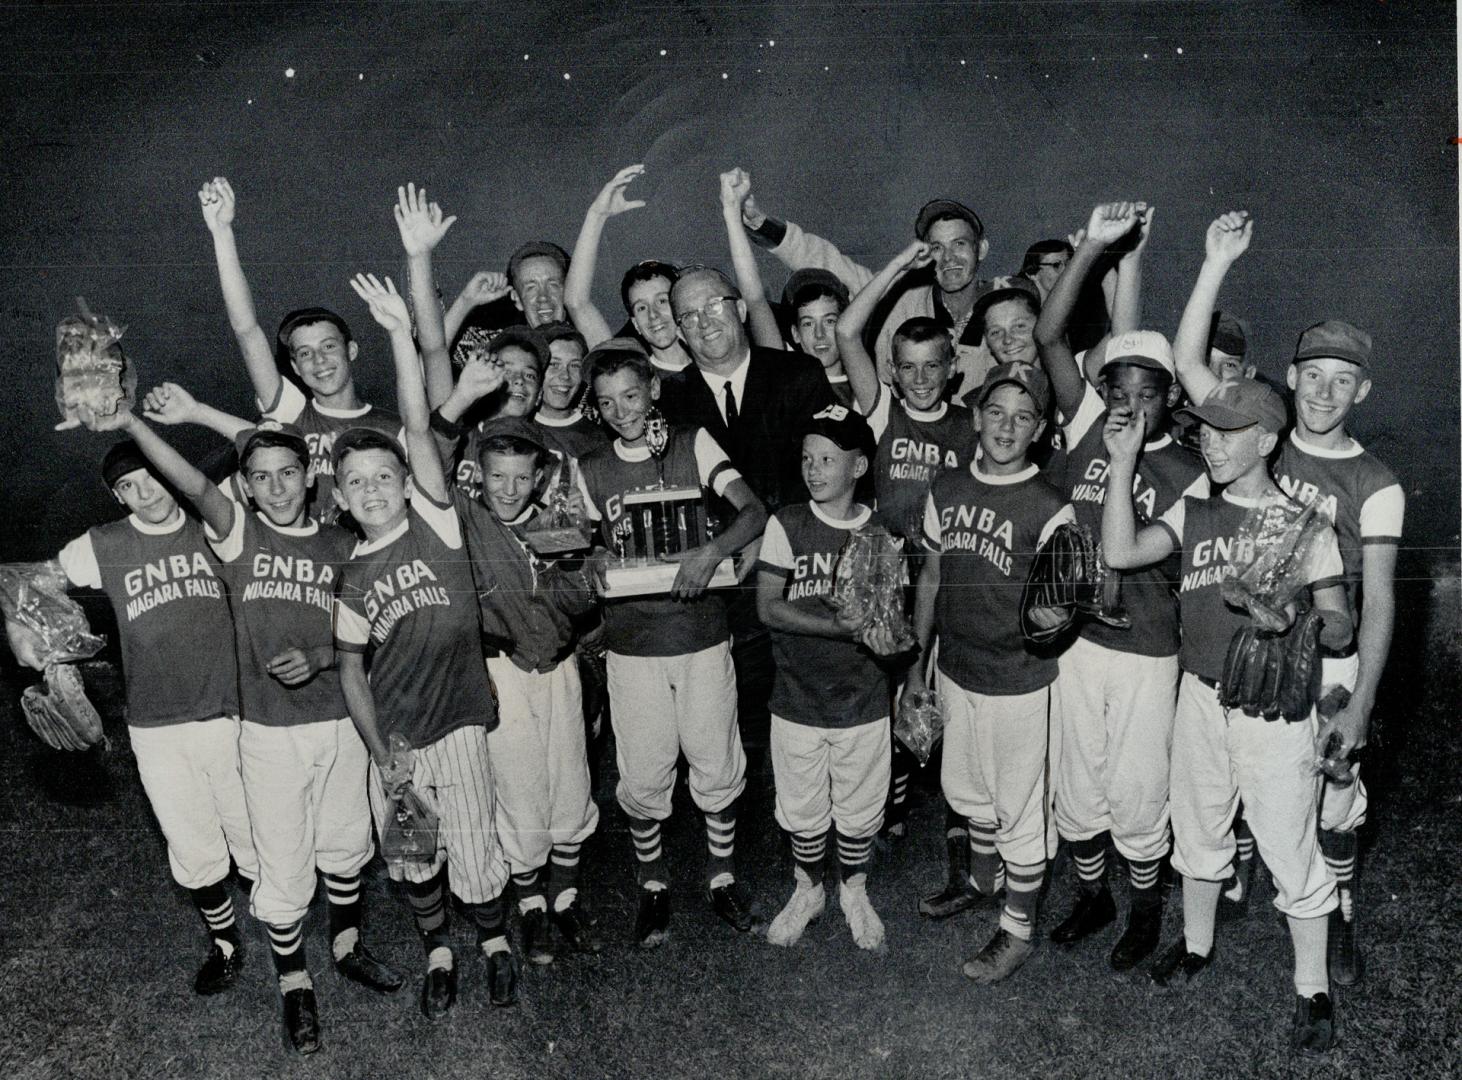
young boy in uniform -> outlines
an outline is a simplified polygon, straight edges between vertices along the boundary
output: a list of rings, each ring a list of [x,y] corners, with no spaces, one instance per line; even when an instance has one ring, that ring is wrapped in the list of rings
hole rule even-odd
[[[547,351],[547,361],[543,376],[541,400],[531,418],[540,429],[538,435],[560,461],[576,460],[596,448],[606,445],[611,440],[604,428],[584,412],[582,367],[587,348],[583,335],[568,322],[556,322],[540,328],[539,333]]]
[[[1160,863],[1170,849],[1168,784],[1170,747],[1179,673],[1179,632],[1173,567],[1156,564],[1122,574],[1121,601],[1132,623],[1117,629],[1096,619],[1083,619],[1078,636],[1059,657],[1059,753],[1054,755],[1056,819],[1059,835],[1071,845],[1078,878],[1078,897],[1071,913],[1049,936],[1057,944],[1074,944],[1113,922],[1117,911],[1105,878],[1107,835],[1128,864],[1132,900],[1127,925],[1109,957],[1114,970],[1128,970],[1155,951],[1161,931]],[[1150,524],[1183,496],[1207,497],[1208,485],[1200,460],[1171,437],[1171,410],[1180,395],[1168,342],[1153,331],[1133,331],[1105,339],[1098,390],[1088,385],[1067,341],[1067,327],[1083,284],[1105,251],[1138,224],[1135,204],[1097,206],[1071,261],[1049,294],[1035,333],[1066,433],[1068,493],[1079,526],[1099,539],[1109,463],[1102,436],[1107,408],[1130,408],[1143,414],[1147,435],[1135,474],[1133,496],[1140,522]]]
[[[705,816],[708,842],[707,898],[717,915],[741,933],[751,929],[755,920],[736,884],[734,863],[735,801],[745,787],[745,759],[737,726],[736,693],[725,610],[722,599],[704,593],[717,564],[759,537],[766,521],[765,509],[713,438],[704,428],[671,426],[666,432],[655,408],[660,381],[643,348],[631,338],[612,338],[591,351],[586,361],[587,380],[602,419],[618,436],[611,445],[581,459],[580,481],[588,516],[600,523],[606,544],[613,549],[617,526],[625,519],[624,496],[638,489],[692,487],[715,492],[735,509],[736,515],[712,541],[677,557],[681,565],[668,595],[609,600],[605,605],[608,682],[620,777],[616,797],[630,820],[641,889],[635,936],[641,947],[656,947],[668,937],[668,885],[661,856],[661,826],[671,813],[677,758],[683,752],[688,762],[691,796]],[[666,441],[653,449],[647,437],[652,423]]]
[[[890,769],[889,679],[871,649],[893,650],[887,634],[867,642],[829,606],[839,554],[852,531],[878,522],[873,510],[854,501],[854,489],[875,454],[873,434],[860,414],[835,404],[811,417],[804,436],[802,470],[812,501],[780,508],[768,523],[758,562],[758,615],[772,631],[776,670],[771,699],[771,752],[776,788],[776,820],[791,837],[795,863],[795,892],[768,928],[768,942],[789,947],[824,909],[823,871],[829,827],[836,824],[841,875],[839,902],[858,947],[872,950],[884,944],[884,926],[867,898],[867,874],[872,843],[881,822]]]
[[[972,884],[980,900],[988,903],[1004,886],[1006,896],[997,933],[962,969],[967,977],[985,985],[1008,977],[1031,956],[1038,898],[1047,859],[1048,805],[1046,757],[1057,670],[1055,659],[1030,651],[1020,629],[1020,595],[1036,551],[1059,525],[1073,521],[1072,507],[1028,459],[1029,446],[1040,436],[1051,390],[1043,373],[1030,365],[1010,364],[993,367],[976,396],[981,456],[965,468],[936,477],[926,501],[924,543],[928,551],[916,587],[914,626],[922,657],[928,655],[938,630],[937,689],[944,703],[945,725],[941,782],[948,805],[968,820]],[[926,689],[923,664],[915,662],[905,684],[904,695]]]
[[[1290,1037],[1294,1048],[1318,1054],[1333,1041],[1333,1016],[1326,968],[1327,916],[1337,906],[1335,879],[1327,867],[1315,834],[1319,792],[1314,714],[1299,721],[1269,720],[1220,706],[1218,688],[1231,638],[1248,623],[1248,616],[1225,605],[1220,586],[1244,556],[1238,549],[1241,528],[1252,509],[1288,499],[1271,480],[1266,463],[1287,417],[1279,395],[1259,381],[1241,380],[1219,384],[1200,405],[1182,411],[1201,423],[1200,444],[1211,483],[1224,489],[1219,496],[1179,499],[1154,523],[1138,529],[1131,499],[1114,497],[1132,490],[1138,453],[1145,437],[1143,414],[1130,408],[1110,409],[1104,435],[1110,463],[1102,536],[1106,562],[1117,570],[1147,566],[1181,551],[1180,611],[1183,630],[1180,659],[1183,670],[1173,731],[1171,779],[1173,866],[1183,877],[1183,935],[1159,955],[1149,974],[1161,986],[1181,975],[1187,983],[1212,961],[1214,928],[1220,892],[1234,854],[1232,823],[1239,799],[1279,894],[1274,904],[1286,915],[1295,952],[1294,981],[1297,997]],[[1340,579],[1343,570],[1333,531],[1326,529],[1301,571],[1325,623],[1320,644],[1340,648],[1351,636]]]
[[[195,422],[233,435],[241,468],[237,478],[218,488],[135,416],[125,424],[156,469],[199,510],[231,596],[242,716],[239,749],[245,799],[259,861],[259,878],[251,900],[251,913],[267,926],[282,997],[284,1028],[289,1047],[305,1055],[319,1046],[318,1013],[301,930],[315,891],[317,869],[326,879],[333,958],[343,976],[379,992],[395,992],[402,984],[399,976],[372,956],[361,943],[361,873],[373,852],[365,785],[367,753],[347,714],[337,672],[331,633],[335,580],[350,551],[350,535],[336,526],[320,526],[306,511],[311,476],[309,448],[298,428],[265,419],[257,428],[198,403],[179,386],[165,383],[146,398],[150,415],[165,423]]]
[[[1377,688],[1389,651],[1395,615],[1394,575],[1405,510],[1405,494],[1394,473],[1349,434],[1345,425],[1352,409],[1370,394],[1372,347],[1370,335],[1348,323],[1334,319],[1311,326],[1301,335],[1286,379],[1295,399],[1294,428],[1281,445],[1271,471],[1282,490],[1292,498],[1318,507],[1336,528],[1345,572],[1346,595],[1356,630],[1352,645],[1323,659],[1325,688],[1342,686],[1351,694],[1347,703],[1325,720],[1319,735],[1322,747],[1333,731],[1342,737],[1341,755],[1364,746]],[[1338,883],[1340,906],[1332,915],[1329,935],[1331,979],[1341,985],[1352,985],[1362,977],[1362,959],[1355,945],[1354,890],[1358,829],[1365,821],[1368,800],[1359,776],[1346,786],[1327,779],[1322,794],[1320,842],[1325,858]],[[1208,255],[1183,320],[1175,352],[1179,373],[1194,401],[1211,392],[1212,381],[1198,361],[1196,329],[1211,310],[1226,271],[1248,247],[1253,221],[1242,214],[1225,214],[1213,223],[1208,238]]]
[[[384,286],[364,274],[351,282],[379,324],[390,333],[411,468],[401,445],[369,428],[347,432],[335,441],[336,502],[351,513],[366,535],[342,571],[335,611],[335,637],[346,704],[371,757],[370,802],[378,830],[388,828],[388,799],[408,781],[439,817],[438,847],[433,858],[390,865],[392,879],[405,881],[428,961],[420,1005],[428,1019],[441,1019],[456,1000],[457,974],[447,926],[446,876],[450,864],[450,888],[477,927],[478,944],[486,955],[491,999],[496,1006],[515,1002],[518,964],[509,946],[502,897],[508,875],[496,829],[494,783],[486,735],[499,721],[482,659],[475,584],[466,558],[460,519],[450,500],[444,470],[430,430],[425,394],[406,305],[388,278]],[[391,735],[400,735],[413,753],[409,771],[394,767],[388,747]]]
[[[791,343],[821,363],[836,402],[844,407],[858,409],[837,336],[838,320],[850,302],[849,288],[831,271],[813,267],[796,270],[789,276],[782,293],[782,307],[787,314]]]

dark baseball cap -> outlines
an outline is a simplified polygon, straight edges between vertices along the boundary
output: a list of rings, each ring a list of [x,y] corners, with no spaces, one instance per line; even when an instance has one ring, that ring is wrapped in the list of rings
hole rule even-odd
[[[241,471],[246,467],[250,455],[255,449],[276,446],[291,450],[297,455],[304,466],[308,467],[311,455],[307,442],[297,425],[264,418],[255,427],[243,429],[235,435],[235,446]]]
[[[984,236],[984,226],[979,216],[972,209],[957,201],[943,198],[931,200],[923,206],[916,217],[915,234],[918,239],[925,240],[930,227],[936,221],[943,218],[955,218],[968,222],[973,229],[977,244]]]
[[[1038,316],[1042,305],[1038,286],[1030,279],[1020,275],[1012,275],[981,283],[981,291],[977,296],[971,314],[971,322],[977,327],[982,327],[986,312],[995,305],[1008,300],[1024,298],[1030,302],[1033,310]]]
[[[825,407],[810,417],[803,427],[803,435],[817,434],[827,438],[842,450],[862,453],[871,463],[875,454],[876,443],[870,426],[862,415],[846,407],[834,404]]]
[[[846,284],[831,271],[816,267],[798,269],[789,276],[782,293],[782,303],[794,317],[798,294],[809,287],[815,287],[828,290],[838,299],[840,306],[846,307],[850,300],[850,293]]]
[[[545,441],[538,424],[524,417],[499,417],[482,423],[479,434],[479,446],[488,440],[497,437],[509,437],[529,443],[543,454],[551,453]]]
[[[1243,325],[1237,318],[1225,312],[1216,311],[1212,318],[1210,330],[1209,347],[1230,356],[1239,357],[1245,356],[1247,351],[1247,340]]]
[[[114,444],[106,453],[101,464],[102,477],[108,489],[113,488],[120,479],[130,473],[139,470],[146,470],[156,478],[157,475],[151,464],[134,441],[127,440]]]
[[[1236,379],[1223,382],[1213,389],[1201,405],[1193,405],[1178,411],[1175,415],[1183,419],[1195,420],[1224,431],[1237,430],[1257,425],[1264,431],[1277,434],[1288,423],[1288,414],[1283,400],[1275,390],[1265,383],[1251,379]]]
[[[323,322],[329,323],[338,329],[347,343],[353,342],[353,336],[347,323],[342,317],[330,310],[322,307],[307,307],[292,311],[285,316],[279,326],[276,337],[278,344],[287,348],[292,331],[301,326]]]
[[[1370,369],[1372,354],[1372,339],[1370,334],[1347,322],[1340,320],[1327,320],[1311,326],[1301,333],[1293,362],[1321,358],[1336,358]]]
[[[1041,413],[1045,413],[1049,406],[1051,392],[1049,382],[1043,371],[1035,365],[1011,362],[996,365],[990,370],[976,394],[977,404],[982,407],[996,388],[1004,384],[1013,384],[1024,390],[1032,397]]]

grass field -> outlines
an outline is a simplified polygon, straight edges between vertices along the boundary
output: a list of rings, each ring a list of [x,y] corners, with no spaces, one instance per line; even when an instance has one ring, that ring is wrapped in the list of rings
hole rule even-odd
[[[324,1048],[308,1061],[281,1048],[277,995],[261,928],[247,924],[248,964],[238,987],[215,999],[194,997],[190,982],[205,949],[198,917],[168,876],[162,845],[137,781],[118,707],[117,675],[96,664],[87,671],[93,696],[109,710],[110,749],[81,756],[49,752],[29,734],[14,704],[16,679],[7,676],[0,750],[9,778],[0,797],[0,1001],[0,1074],[14,1080],[57,1077],[875,1077],[1443,1077],[1462,1072],[1458,1019],[1462,980],[1459,866],[1458,600],[1454,568],[1449,582],[1406,585],[1381,745],[1369,767],[1374,811],[1366,832],[1362,919],[1370,972],[1363,986],[1339,995],[1340,1044],[1324,1060],[1296,1060],[1287,1051],[1290,949],[1265,877],[1245,921],[1220,927],[1215,964],[1187,989],[1157,989],[1138,974],[1115,976],[1105,964],[1117,927],[1071,952],[1048,945],[1009,983],[978,989],[960,977],[959,966],[994,930],[989,912],[933,925],[915,915],[915,897],[943,874],[942,816],[933,775],[916,792],[910,839],[877,855],[870,892],[888,927],[888,952],[872,956],[855,949],[835,902],[798,947],[785,952],[717,924],[696,892],[703,840],[683,790],[668,837],[675,910],[671,942],[646,954],[629,944],[634,902],[627,831],[613,803],[611,765],[599,786],[602,827],[587,849],[587,892],[609,944],[598,958],[568,957],[525,975],[520,1006],[506,1011],[489,1006],[481,962],[460,919],[461,1000],[447,1022],[431,1027],[416,1011],[419,951],[404,903],[392,894],[379,862],[371,869],[366,934],[378,953],[412,973],[407,990],[384,1000],[339,979],[329,964],[321,900],[310,920],[309,944],[324,1026]],[[790,887],[790,859],[772,822],[770,779],[763,778],[748,791],[737,839],[743,879],[765,911],[776,911]],[[1042,909],[1048,929],[1070,906],[1069,868],[1063,855]],[[1179,895],[1168,904],[1166,931],[1177,932]]]

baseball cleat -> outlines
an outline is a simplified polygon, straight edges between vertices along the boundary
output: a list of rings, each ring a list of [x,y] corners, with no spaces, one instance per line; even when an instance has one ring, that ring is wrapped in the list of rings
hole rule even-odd
[[[219,993],[232,987],[236,982],[244,961],[244,951],[241,945],[234,947],[232,953],[226,955],[221,947],[215,941],[208,956],[195,977],[194,988],[199,995],[207,996]]]
[[[552,910],[547,917],[573,952],[588,954],[598,954],[602,948],[602,942],[594,932],[588,919],[575,901],[561,910]]]
[[[641,948],[655,948],[668,941],[670,911],[669,894],[667,889],[652,890],[642,888],[639,903],[634,933],[636,941]]]
[[[1327,993],[1321,993],[1308,997],[1296,996],[1296,1006],[1291,1029],[1291,1048],[1302,1053],[1318,1055],[1328,1051],[1334,1043],[1334,1020],[1332,1003]]]
[[[1200,955],[1189,952],[1184,938],[1180,937],[1162,952],[1149,970],[1149,976],[1152,982],[1160,986],[1168,986],[1175,976],[1181,974],[1185,983],[1191,980],[1211,963],[1214,954]]]
[[[283,996],[283,1027],[286,1047],[304,1056],[318,1051],[320,1032],[316,1000],[313,988],[306,987],[288,991]]]
[[[455,965],[448,967],[438,966],[428,967],[423,981],[420,1000],[421,1013],[429,1020],[435,1022],[445,1017],[455,1003],[457,992],[457,975]]]
[[[1128,921],[1123,933],[1114,946],[1109,958],[1110,966],[1117,971],[1127,971],[1139,964],[1155,951],[1160,940],[1162,913],[1161,905],[1155,903],[1145,908],[1134,907],[1129,914]]]
[[[404,985],[404,979],[399,973],[370,954],[363,945],[357,942],[350,952],[335,961],[335,966],[342,976],[360,985],[379,993],[394,993]]]
[[[549,941],[549,931],[545,909],[535,907],[521,913],[520,924],[521,929],[520,936],[523,952],[529,963],[538,966],[550,965],[554,960]]]
[[[859,948],[866,950],[876,950],[884,945],[885,937],[884,925],[868,899],[865,882],[844,882],[840,885],[839,894],[840,905],[855,942]]]
[[[1364,976],[1363,958],[1357,945],[1354,918],[1346,920],[1339,909],[1329,914],[1328,937],[1328,964],[1330,980],[1337,985],[1348,987],[1358,984]]]
[[[494,1006],[503,1007],[515,1005],[518,1000],[518,980],[521,968],[520,962],[516,954],[509,949],[502,949],[486,954],[490,1001]]]
[[[808,925],[824,913],[826,900],[824,887],[820,882],[816,884],[799,880],[797,886],[785,906],[772,921],[767,930],[767,939],[770,944],[789,948],[798,942]]]
[[[981,951],[963,965],[962,970],[964,976],[979,984],[988,985],[1004,980],[1024,964],[1035,950],[1035,943],[1016,937],[1000,927]]]
[[[1050,932],[1050,940],[1056,944],[1071,945],[1088,937],[1114,922],[1116,917],[1115,905],[1110,891],[1104,887],[1094,892],[1080,889],[1076,903],[1070,915]]]
[[[736,883],[734,881],[725,885],[709,889],[707,893],[707,899],[714,913],[726,923],[739,932],[747,932],[753,929],[757,921]]]

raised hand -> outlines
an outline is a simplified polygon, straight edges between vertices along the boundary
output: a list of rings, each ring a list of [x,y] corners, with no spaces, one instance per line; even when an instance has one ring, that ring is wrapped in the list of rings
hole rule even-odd
[[[1084,239],[1104,247],[1109,246],[1130,232],[1139,219],[1138,214],[1146,211],[1146,203],[1123,201],[1098,205],[1094,208],[1085,230]]]
[[[500,272],[478,271],[473,275],[462,289],[459,300],[475,306],[481,306],[500,299],[511,291],[511,285],[506,275]]]
[[[476,401],[496,391],[506,380],[506,371],[504,365],[497,359],[482,355],[475,355],[465,363],[459,376],[455,392],[472,401]]]
[[[129,407],[124,403],[119,403],[117,410],[110,414],[100,414],[87,405],[81,404],[76,407],[76,416],[81,425],[91,432],[104,432],[125,430],[133,423],[134,417]]]
[[[1103,433],[1103,441],[1112,462],[1134,462],[1143,443],[1145,431],[1145,415],[1126,406],[1110,409]]]
[[[434,202],[428,202],[425,188],[418,190],[412,182],[404,187],[398,187],[398,201],[394,208],[394,215],[407,256],[414,256],[430,253],[456,220],[455,216],[445,218],[439,205]]]
[[[373,274],[357,274],[350,282],[352,288],[368,305],[372,316],[379,325],[392,334],[403,331],[409,332],[411,326],[410,317],[406,302],[397,291],[392,279],[388,276],[384,280],[384,284]]]
[[[897,258],[903,271],[911,271],[927,265],[933,260],[932,250],[927,242],[917,240],[910,243],[900,254]]]
[[[198,194],[205,222],[209,229],[214,232],[231,226],[235,216],[236,206],[235,196],[229,181],[223,177],[216,177],[201,186]]]
[[[1254,222],[1246,210],[1226,212],[1214,220],[1207,231],[1205,246],[1207,259],[1230,264],[1244,254],[1250,243]]]
[[[742,222],[749,229],[757,229],[765,222],[766,216],[757,206],[754,194],[748,192],[741,205]]]
[[[751,176],[744,169],[738,166],[727,172],[720,174],[720,196],[723,207],[734,208],[740,213],[745,202],[751,196]]]
[[[625,188],[634,180],[643,175],[646,167],[642,164],[635,164],[621,169],[601,190],[599,194],[591,205],[590,210],[606,218],[646,206],[645,200],[630,200],[625,197]]]
[[[164,425],[173,425],[192,422],[197,414],[198,402],[186,389],[175,383],[165,382],[149,391],[143,401],[143,414],[145,418]]]
[[[1156,206],[1148,206],[1137,215],[1138,229],[1138,237],[1131,250],[1125,254],[1123,258],[1140,258],[1147,244],[1151,231],[1151,226],[1155,216]]]

